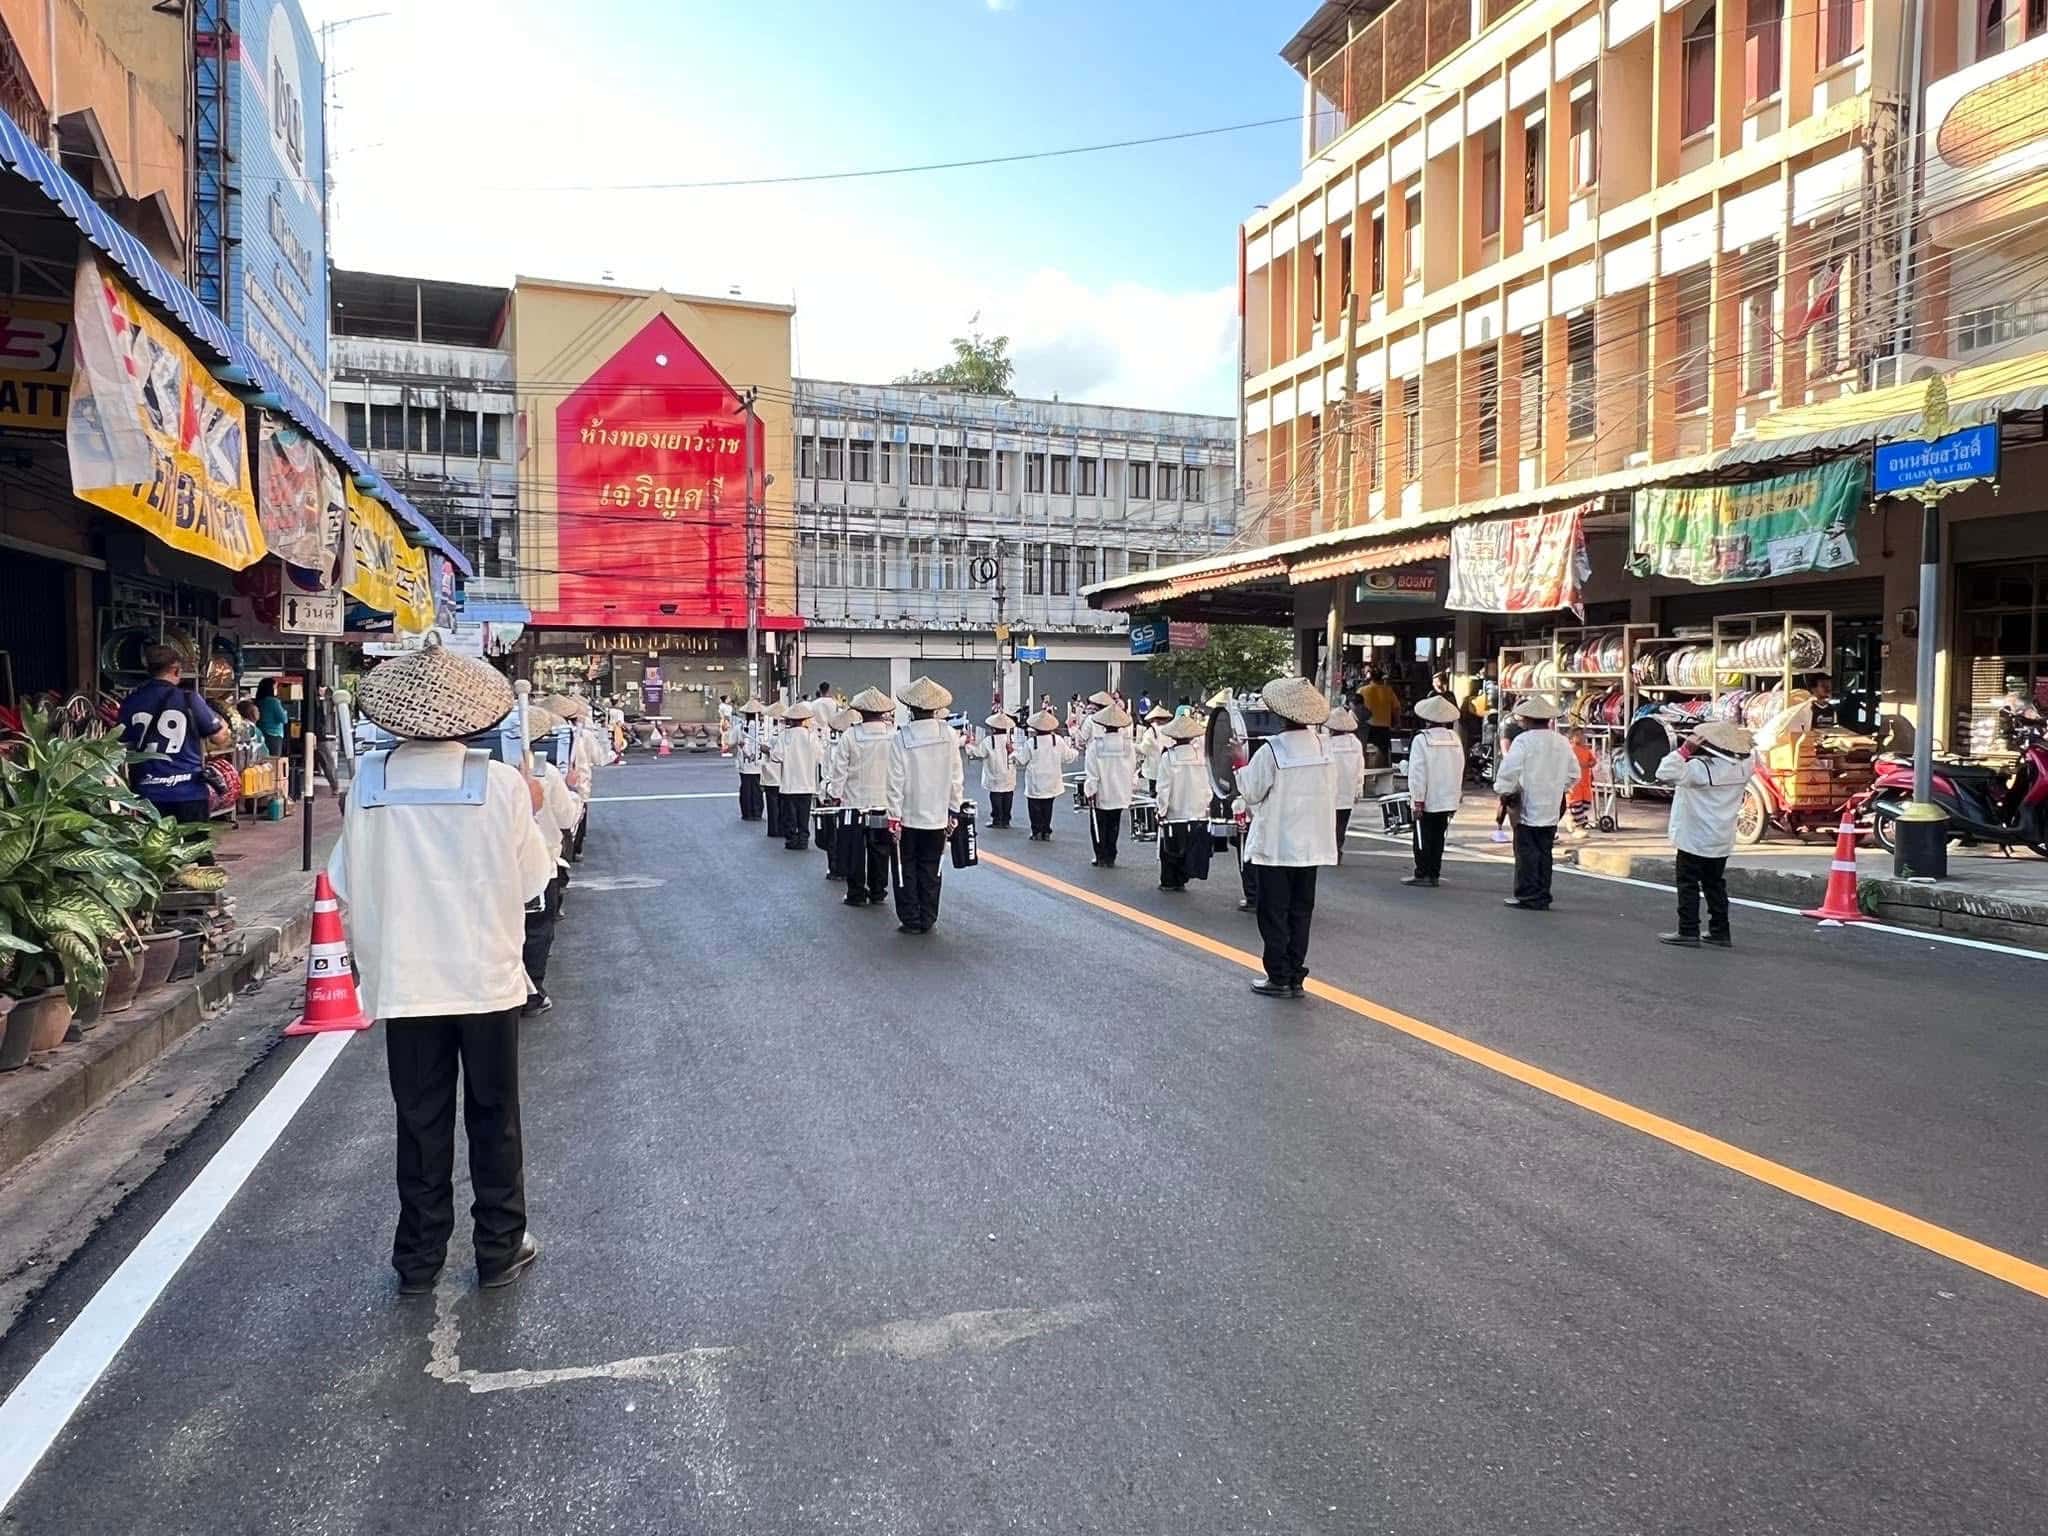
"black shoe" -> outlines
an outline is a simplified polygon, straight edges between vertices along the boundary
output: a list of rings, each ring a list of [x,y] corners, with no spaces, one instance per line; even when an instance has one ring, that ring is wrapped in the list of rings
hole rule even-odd
[[[529,1017],[546,1014],[553,1009],[554,1005],[550,996],[543,991],[536,993],[529,997],[521,1009],[521,1017]]]
[[[1248,900],[1240,900],[1235,909],[1241,913],[1252,913],[1256,911],[1256,907],[1254,903]]]
[[[432,1294],[435,1288],[441,1271],[438,1265],[434,1270],[410,1277],[400,1277],[399,1294],[404,1297],[418,1297]]]
[[[842,905],[858,908],[869,904],[864,900],[851,897],[843,899]]]
[[[1091,861],[1091,867],[1100,868],[1109,867],[1106,861],[1098,858]]]
[[[1438,882],[1436,878],[1417,875],[1402,878],[1400,883],[1405,886],[1419,888],[1433,888],[1437,886]]]
[[[1701,946],[1701,938],[1696,934],[1689,934],[1678,932],[1666,932],[1658,935],[1658,941],[1666,946],[1697,948]]]
[[[1306,994],[1305,987],[1302,983],[1295,983],[1289,989],[1289,996],[1296,999],[1305,998]]]
[[[899,923],[897,930],[900,934],[914,934],[920,931],[916,926],[908,923]]]
[[[1506,907],[1538,912],[1547,911],[1549,907],[1549,902],[1537,903],[1526,902],[1517,898],[1512,897],[1504,899],[1503,903]]]
[[[488,1276],[480,1275],[479,1283],[482,1289],[496,1289],[512,1284],[534,1263],[540,1253],[540,1245],[529,1231],[523,1237],[519,1248],[513,1257],[503,1268]]]
[[[1732,934],[1710,934],[1706,935],[1703,941],[1706,945],[1727,949],[1733,949]]]
[[[1285,999],[1302,996],[1301,990],[1289,984],[1274,981],[1268,978],[1262,978],[1251,983],[1250,988],[1254,993],[1263,997],[1277,999]]]

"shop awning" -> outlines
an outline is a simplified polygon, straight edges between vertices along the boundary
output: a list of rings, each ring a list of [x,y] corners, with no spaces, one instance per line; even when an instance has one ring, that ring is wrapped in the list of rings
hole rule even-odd
[[[319,442],[347,471],[374,483],[374,493],[467,577],[473,568],[433,525],[353,451],[321,413],[295,394],[266,361],[232,334],[183,282],[166,270],[136,238],[116,222],[96,200],[7,115],[0,112],[0,163],[37,189],[54,206],[63,212],[91,244],[115,262],[141,293],[178,322],[187,335],[210,350],[219,362],[243,368],[261,390],[277,396],[291,422]]]
[[[1711,469],[1836,455],[1880,441],[1916,436],[1921,430],[1928,381],[1918,380],[1772,413],[1755,424],[1752,440],[1733,445],[1711,457]],[[1945,378],[1949,407],[1959,423],[1978,421],[2012,412],[2048,408],[2048,350],[1958,370]]]
[[[1304,585],[1376,570],[1383,570],[1448,558],[1451,543],[1447,535],[1371,547],[1362,551],[1300,561],[1288,568],[1288,578],[1291,585]]]

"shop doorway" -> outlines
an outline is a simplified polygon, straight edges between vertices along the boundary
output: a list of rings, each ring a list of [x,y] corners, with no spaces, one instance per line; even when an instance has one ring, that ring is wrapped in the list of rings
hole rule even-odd
[[[1976,754],[2001,750],[2000,707],[2013,694],[2048,712],[2048,559],[2022,559],[1957,566],[1956,660],[1951,675],[1953,744]]]

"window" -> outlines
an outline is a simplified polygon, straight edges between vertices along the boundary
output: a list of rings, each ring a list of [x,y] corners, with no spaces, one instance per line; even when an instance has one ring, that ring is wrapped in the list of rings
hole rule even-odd
[[[1136,573],[1152,569],[1154,562],[1152,552],[1134,549],[1129,552],[1128,558],[1129,572]]]
[[[1521,334],[1519,417],[1519,439],[1522,454],[1539,453],[1543,444],[1545,409],[1543,336],[1540,329],[1532,329]]]
[[[1100,478],[1100,461],[1093,458],[1083,458],[1076,461],[1076,490],[1078,495],[1092,497],[1098,495]]]
[[[1373,213],[1371,221],[1370,242],[1370,265],[1369,292],[1375,296],[1383,295],[1386,287],[1386,215],[1383,207]]]
[[[2003,50],[2005,41],[2006,6],[2003,0],[1977,0],[1979,16],[1976,59],[1981,60],[1994,56]]]
[[[1673,405],[1679,413],[1703,409],[1709,403],[1711,283],[1708,269],[1702,266],[1679,277],[1676,290],[1676,328]]]
[[[369,447],[368,418],[367,405],[351,402],[344,405],[345,432],[348,443],[353,449],[364,450]]]
[[[1119,547],[1110,546],[1103,549],[1102,553],[1103,579],[1110,580],[1119,578],[1127,573],[1128,565],[1126,551]]]
[[[1151,495],[1152,465],[1148,462],[1133,461],[1128,468],[1130,491],[1130,499],[1135,500],[1149,500]]]
[[[1060,495],[1071,494],[1072,459],[1065,456],[1057,456],[1051,460],[1051,489],[1053,494]]]
[[[2048,30],[2048,0],[2027,0],[2025,19],[2025,30],[2027,38],[2031,39]]]
[[[1502,218],[1502,148],[1500,128],[1496,125],[1484,132],[1480,158],[1480,231],[1483,239],[1499,235]]]
[[[1026,453],[1024,457],[1025,481],[1024,489],[1028,493],[1043,493],[1046,488],[1046,455],[1042,453]]]
[[[1826,377],[1837,373],[1842,367],[1841,328],[1842,301],[1841,289],[1846,282],[1846,257],[1836,257],[1815,268],[1810,276],[1806,326],[1809,339],[1809,370],[1814,377]]]
[[[857,483],[867,483],[872,477],[873,444],[867,441],[855,439],[847,444],[848,460],[848,480]]]
[[[485,413],[480,420],[479,455],[486,459],[497,460],[503,457],[501,434],[503,418],[495,414]]]
[[[1752,250],[1743,262],[1744,280],[1741,301],[1742,344],[1742,386],[1744,394],[1761,394],[1773,388],[1776,341],[1775,310],[1777,294],[1777,246],[1771,243]]]
[[[1045,590],[1044,545],[1026,542],[1022,547],[1023,575],[1023,589],[1026,595],[1041,596]]]
[[[990,450],[970,448],[966,450],[965,461],[966,487],[975,490],[988,490],[990,482]]]
[[[1343,234],[1340,241],[1339,294],[1338,309],[1341,317],[1348,317],[1354,282],[1354,243],[1351,231],[1348,227]]]
[[[1683,88],[1681,114],[1681,136],[1688,137],[1707,131],[1715,122],[1715,43],[1716,9],[1709,4],[1684,37],[1682,54]]]
[[[825,588],[838,588],[843,585],[840,557],[839,537],[835,534],[826,533],[818,536],[818,584]]]
[[[1077,588],[1084,590],[1098,581],[1098,549],[1093,546],[1080,546],[1077,551]]]
[[[1575,440],[1593,436],[1597,426],[1597,400],[1595,384],[1596,333],[1594,315],[1589,311],[1573,317],[1568,321],[1566,395],[1568,437]]]
[[[1409,483],[1418,480],[1421,472],[1421,438],[1422,434],[1421,381],[1419,377],[1403,381],[1404,480]]]
[[[1368,397],[1361,425],[1361,439],[1358,448],[1360,484],[1368,491],[1380,482],[1380,458],[1383,435],[1384,402],[1382,395],[1374,394]]]
[[[1819,48],[1821,68],[1826,69],[1843,62],[1863,45],[1863,0],[1821,0]]]
[[[1540,117],[1524,123],[1523,201],[1525,218],[1541,214],[1546,207],[1547,189],[1546,131],[1544,121]]]
[[[933,444],[909,444],[909,483],[916,486],[932,486],[934,476],[934,453]]]
[[[878,586],[886,590],[899,589],[906,585],[905,540],[900,537],[884,537],[881,541],[881,551]]]
[[[396,405],[372,405],[370,412],[370,446],[374,450],[402,453],[406,448],[406,414],[403,407]]]
[[[932,540],[928,538],[911,538],[908,542],[908,569],[910,589],[916,591],[929,590],[932,583]]]
[[[1051,595],[1067,595],[1069,591],[1069,547],[1062,545],[1054,545],[1049,548],[1050,582]]]
[[[1404,284],[1420,280],[1422,265],[1422,196],[1419,187],[1409,191],[1405,199],[1404,264]]]
[[[820,439],[819,476],[824,479],[841,480],[845,479],[844,466],[844,439],[826,437]]]
[[[937,541],[937,556],[935,589],[941,591],[957,591],[962,587],[961,554],[961,541],[956,538],[943,538]]]
[[[940,486],[957,489],[962,486],[962,451],[957,445],[940,445],[937,450],[938,482]]]
[[[1203,469],[1198,466],[1187,466],[1183,472],[1183,500],[1190,502],[1200,502],[1203,498]]]
[[[1324,316],[1323,292],[1327,276],[1324,267],[1323,243],[1319,239],[1311,244],[1309,256],[1311,278],[1309,282],[1311,317],[1312,324],[1320,325]]]
[[[876,584],[876,540],[873,534],[848,535],[846,547],[847,586],[855,590],[872,590]]]
[[[439,420],[442,442],[442,451],[449,455],[470,458],[477,458],[479,449],[478,420],[476,413],[469,411],[446,411]]]
[[[1571,101],[1570,118],[1570,160],[1574,194],[1589,190],[1597,185],[1599,165],[1598,156],[1597,92],[1589,89]]]
[[[1499,371],[1497,352],[1489,348],[1478,356],[1476,373],[1477,407],[1479,412],[1477,447],[1478,463],[1487,464],[1497,462],[1499,449],[1498,420]]]
[[[1753,103],[1766,101],[1778,94],[1781,88],[1783,0],[1749,0],[1745,48],[1745,86],[1748,100]]]
[[[818,585],[817,546],[818,542],[817,535],[811,532],[802,532],[798,538],[798,581],[801,588],[814,591]]]
[[[1179,500],[1180,466],[1166,463],[1158,463],[1156,467],[1156,482],[1159,499],[1168,501]]]
[[[889,442],[878,442],[876,446],[877,460],[877,483],[881,485],[895,484],[896,478],[894,445]]]
[[[814,478],[816,474],[816,438],[806,434],[799,440],[798,473],[801,478]]]
[[[994,489],[999,492],[1007,490],[1008,475],[1007,468],[1010,458],[1009,453],[997,452],[993,456],[994,478]]]

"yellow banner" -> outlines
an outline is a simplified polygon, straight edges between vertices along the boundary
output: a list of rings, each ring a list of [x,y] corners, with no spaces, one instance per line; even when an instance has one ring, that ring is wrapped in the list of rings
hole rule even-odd
[[[64,431],[71,384],[71,352],[72,312],[68,305],[0,295],[0,427],[19,430]]]
[[[427,554],[424,549],[401,543],[394,582],[394,629],[402,633],[423,633],[434,625],[435,611]]]
[[[117,277],[90,255],[78,262],[74,303],[76,355],[66,439],[76,497],[136,524],[174,548],[235,570],[251,566],[268,551],[253,499],[243,406],[197,360],[181,339],[145,310]]]
[[[399,551],[404,542],[393,517],[383,503],[360,492],[351,480],[344,482],[349,512],[349,535],[353,558],[353,575],[344,588],[347,594],[379,613],[394,613],[396,606],[396,581]]]

